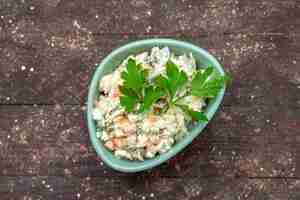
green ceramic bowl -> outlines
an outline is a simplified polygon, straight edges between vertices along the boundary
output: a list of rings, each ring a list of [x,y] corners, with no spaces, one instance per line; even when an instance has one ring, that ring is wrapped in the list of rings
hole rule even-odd
[[[192,142],[194,138],[200,134],[207,124],[208,123],[200,123],[192,127],[188,135],[179,142],[177,143],[167,152],[154,158],[143,161],[132,161],[116,158],[114,154],[105,148],[100,140],[96,136],[96,126],[95,122],[92,118],[92,112],[94,99],[99,95],[98,90],[98,85],[99,81],[104,75],[113,71],[124,59],[130,55],[149,50],[154,46],[158,46],[162,47],[167,46],[176,54],[180,54],[192,52],[197,62],[197,66],[203,66],[212,65],[221,75],[225,75],[221,66],[213,56],[206,51],[192,44],[186,42],[170,39],[147,39],[145,40],[135,41],[116,49],[105,58],[97,68],[94,74],[90,85],[88,97],[87,119],[90,138],[93,146],[100,157],[108,166],[116,170],[124,172],[136,172],[146,170],[154,167],[166,161],[174,156]],[[215,99],[211,100],[206,108],[205,112],[209,120],[211,119],[218,108],[223,98],[225,89],[224,87],[219,93]]]

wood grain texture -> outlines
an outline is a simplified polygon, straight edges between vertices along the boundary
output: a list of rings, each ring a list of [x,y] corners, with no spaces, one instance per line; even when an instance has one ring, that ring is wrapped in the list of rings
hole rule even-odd
[[[5,41],[3,46],[0,50],[1,63],[0,66],[1,76],[0,83],[0,103],[5,104],[83,104],[86,100],[87,92],[90,79],[99,62],[110,52],[116,47],[130,41],[145,38],[134,36],[96,36],[93,40],[94,42],[84,50],[63,45],[70,45],[67,41],[61,41],[53,47],[47,45],[40,48],[28,49],[10,40]],[[267,66],[272,73],[285,76],[289,81],[299,84],[300,71],[297,62],[299,63],[299,52],[293,50],[299,48],[300,37],[293,38],[281,36],[253,36],[245,34],[231,35],[218,36],[194,38],[188,37],[174,37],[176,38],[190,41],[208,50],[219,58],[225,69],[231,72],[236,79],[236,84],[240,82],[239,76],[243,73],[255,73],[256,67],[261,68]],[[252,64],[253,67],[247,67]]]
[[[167,0],[163,2],[153,0],[147,1],[143,0],[119,1],[89,0],[88,2],[77,0],[70,1],[56,0],[50,0],[40,1],[36,0],[22,1],[6,0],[0,2],[1,13],[4,17],[1,23],[6,27],[12,27],[15,22],[26,21],[32,21],[45,28],[53,28],[54,23],[66,27],[71,27],[75,19],[80,24],[85,27],[93,33],[110,35],[115,34],[131,33],[136,34],[153,34],[174,35],[175,33],[186,32],[189,34],[200,34],[232,32],[257,33],[300,33],[296,26],[300,24],[299,4],[299,0],[270,0],[266,1],[262,0],[253,1],[239,0],[214,0],[210,1],[206,0],[197,1],[191,0]]]
[[[199,1],[187,0],[146,1],[142,0],[118,1],[91,0],[87,1],[73,0],[0,0],[0,199],[6,200],[65,199],[63,200],[85,199],[134,200],[138,199],[189,200],[203,199],[230,200],[236,199],[261,200],[292,200],[300,198],[300,139],[299,134],[300,120],[300,2],[296,0],[259,0],[255,1],[239,0],[203,0]],[[191,145],[168,162],[152,170],[135,174],[119,173],[108,168],[95,153],[89,141],[85,120],[85,106],[88,84],[97,64],[110,52],[115,48],[131,41],[153,37],[168,37],[189,41],[208,50],[220,60],[226,70],[233,75],[234,81],[227,91],[223,104],[219,111],[200,137],[196,138]]]
[[[262,178],[258,179],[234,178],[208,178],[204,179],[192,178],[165,178],[161,177],[142,179],[134,177],[112,178],[92,177],[82,178],[74,177],[70,178],[58,176],[28,177],[2,177],[0,181],[0,193],[2,199],[81,199],[86,199],[90,200],[103,199],[129,200],[144,199],[165,199],[169,200],[178,199],[190,199],[194,200],[199,199],[246,199],[254,200],[259,199],[265,199],[269,200],[278,199],[299,199],[299,180],[286,180]]]
[[[265,60],[271,57],[270,62],[277,71],[284,71],[299,83],[299,71],[296,63],[299,56],[299,40],[299,2],[290,0],[283,2],[278,0],[249,2],[241,1],[166,1],[162,4],[155,1],[132,1],[122,6],[121,2],[113,1],[104,2],[100,1],[69,1],[29,1],[25,3],[21,1],[2,1],[0,13],[2,17],[0,25],[1,29],[0,68],[0,103],[5,104],[84,104],[90,78],[97,64],[114,48],[130,41],[149,37],[170,36],[174,38],[191,41],[215,54],[224,65],[226,69],[237,75],[242,68],[255,59]],[[129,23],[140,13],[148,13],[149,9],[153,11],[149,19],[144,17],[138,17],[139,24]],[[158,26],[157,30],[144,34],[146,24],[151,22]],[[213,34],[203,33],[201,26]],[[121,9],[133,11],[124,13]],[[236,13],[237,17],[232,17],[232,13]],[[275,26],[279,21],[281,25]],[[199,19],[199,23],[193,21]]]
[[[161,176],[171,177],[176,176],[183,176],[187,175],[194,176],[217,176],[226,174],[230,176],[242,175],[248,177],[268,176],[298,177],[299,173],[295,172],[297,159],[298,131],[299,107],[293,105],[292,98],[298,98],[298,96],[283,96],[278,95],[270,101],[268,95],[262,96],[255,94],[252,98],[241,93],[246,98],[240,98],[235,94],[232,101],[238,101],[242,104],[232,105],[224,105],[206,129],[201,137],[197,138],[185,151],[165,165],[150,173],[157,173]],[[0,109],[1,134],[0,139],[1,146],[0,151],[3,162],[0,162],[1,175],[50,175],[64,174],[72,169],[77,176],[84,176],[93,173],[98,177],[117,174],[101,165],[101,161],[97,157],[89,142],[88,134],[85,122],[85,108],[81,106],[65,105],[32,106],[2,105]],[[269,168],[266,173],[260,173],[260,168],[265,166]],[[254,171],[248,171],[248,168],[244,169],[243,164],[252,166]],[[281,101],[286,104],[284,109],[277,105]],[[262,93],[274,90],[267,87]],[[195,159],[200,161],[193,164]],[[283,90],[292,90],[284,87]],[[231,96],[236,91],[231,91]],[[246,90],[242,88],[238,91]],[[274,151],[278,152],[272,155]]]

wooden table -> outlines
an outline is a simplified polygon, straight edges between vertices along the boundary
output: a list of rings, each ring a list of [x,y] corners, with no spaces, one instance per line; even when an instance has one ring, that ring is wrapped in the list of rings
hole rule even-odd
[[[53,199],[106,199],[110,200],[141,199],[183,200],[187,199],[224,200],[296,200],[300,199],[300,32],[300,0],[205,0],[159,1],[133,0],[129,1],[81,0],[0,0],[0,186],[0,200],[19,199],[26,200]],[[105,166],[96,155],[89,140],[85,119],[85,104],[89,82],[98,63],[115,48],[130,41],[154,37],[169,37],[192,42],[208,50],[217,57],[224,66],[233,76],[234,80],[226,95],[220,110],[202,134],[186,149],[170,161],[150,171],[136,174],[125,174],[114,171]]]

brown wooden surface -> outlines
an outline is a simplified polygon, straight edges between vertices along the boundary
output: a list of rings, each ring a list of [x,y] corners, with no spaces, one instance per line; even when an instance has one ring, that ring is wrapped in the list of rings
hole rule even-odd
[[[259,0],[255,1],[241,0],[188,0],[146,1],[142,0],[118,1],[90,0],[86,1],[72,0],[0,0],[0,199],[20,199],[24,200],[47,199],[109,199],[113,200],[136,199],[179,199],[235,200],[239,199],[262,200],[300,200],[300,0]],[[234,81],[227,91],[223,104],[214,118],[200,136],[182,152],[167,163],[148,171],[135,174],[127,174],[114,171],[105,166],[97,156],[90,143],[85,122],[85,106],[88,84],[97,64],[116,47],[131,41],[154,37],[170,37],[192,42],[208,50],[217,57],[224,66],[234,77]]]

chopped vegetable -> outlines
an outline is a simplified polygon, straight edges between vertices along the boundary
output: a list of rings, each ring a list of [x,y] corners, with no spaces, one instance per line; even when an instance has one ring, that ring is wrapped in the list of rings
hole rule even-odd
[[[230,81],[230,76],[227,74],[223,76],[216,72],[212,66],[197,69],[196,62],[192,54],[174,55],[168,47],[161,48],[155,47],[149,52],[142,52],[137,55],[131,55],[125,60],[120,65],[114,72],[105,76],[101,79],[100,86],[101,92],[99,98],[95,103],[95,107],[93,111],[93,116],[97,123],[98,128],[97,132],[97,136],[103,143],[106,148],[111,151],[118,157],[131,160],[142,160],[155,157],[156,155],[166,153],[178,141],[182,139],[188,132],[188,126],[192,121],[203,122],[207,122],[208,118],[205,114],[204,110],[206,100],[216,97],[221,89]]]

